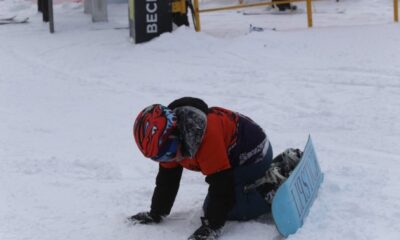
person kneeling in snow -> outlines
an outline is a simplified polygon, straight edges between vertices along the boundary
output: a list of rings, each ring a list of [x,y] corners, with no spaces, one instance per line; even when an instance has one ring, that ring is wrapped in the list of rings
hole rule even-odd
[[[293,11],[297,10],[297,6],[293,5],[290,3],[279,3],[280,1],[284,1],[282,0],[272,0],[272,2],[278,2],[275,4],[271,6],[276,7],[280,10],[278,11]]]
[[[288,155],[282,154],[273,160],[273,153],[271,145],[262,128],[249,118],[239,113],[219,107],[209,107],[203,100],[190,97],[185,97],[174,101],[166,107],[160,104],[151,105],[139,113],[134,124],[134,137],[138,147],[145,157],[150,158],[159,163],[159,169],[156,179],[156,183],[149,212],[141,212],[128,219],[134,223],[148,224],[161,222],[163,218],[169,214],[178,191],[183,168],[199,171],[206,176],[205,180],[209,185],[208,192],[203,205],[204,215],[201,219],[202,224],[188,239],[193,240],[209,240],[218,238],[224,225],[227,220],[237,220],[241,221],[253,219],[269,211],[274,191],[288,176],[299,160],[301,153],[295,151]],[[263,184],[254,184],[258,181]],[[255,187],[245,188],[252,185]]]

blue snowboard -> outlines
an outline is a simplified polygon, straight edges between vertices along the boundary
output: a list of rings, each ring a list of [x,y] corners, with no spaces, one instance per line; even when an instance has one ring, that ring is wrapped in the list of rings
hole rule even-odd
[[[285,237],[296,232],[302,225],[317,195],[318,190],[323,180],[323,174],[318,163],[317,157],[312,142],[311,137],[309,137],[302,157],[299,163],[290,176],[278,189],[274,197],[272,205],[272,214],[278,231]]]

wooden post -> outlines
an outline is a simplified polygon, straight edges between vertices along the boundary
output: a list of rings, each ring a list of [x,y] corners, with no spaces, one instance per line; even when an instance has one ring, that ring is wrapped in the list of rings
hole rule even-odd
[[[199,4],[198,0],[194,0],[194,4],[195,20],[195,28],[196,32],[200,32],[201,30],[200,18],[199,13]]]
[[[395,22],[399,22],[399,7],[398,0],[394,0],[394,20]]]
[[[312,11],[312,0],[306,0],[307,4],[307,11],[308,27],[312,28],[311,27],[313,26]]]

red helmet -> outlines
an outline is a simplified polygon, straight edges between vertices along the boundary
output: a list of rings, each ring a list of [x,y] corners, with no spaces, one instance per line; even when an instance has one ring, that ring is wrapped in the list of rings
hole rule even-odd
[[[135,121],[133,131],[134,137],[137,145],[140,150],[146,157],[153,158],[157,158],[164,147],[170,138],[172,134],[176,128],[177,123],[177,119],[175,113],[168,108],[159,104],[155,104],[146,108],[139,113]]]

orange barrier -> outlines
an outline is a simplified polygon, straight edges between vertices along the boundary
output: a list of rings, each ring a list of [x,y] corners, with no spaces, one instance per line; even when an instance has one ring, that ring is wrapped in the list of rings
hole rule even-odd
[[[266,6],[271,6],[275,4],[283,3],[306,2],[307,18],[307,23],[308,27],[312,27],[313,25],[312,6],[312,1],[314,0],[285,0],[273,2],[269,1],[267,2],[263,2],[247,4],[243,3],[243,1],[239,1],[240,3],[239,5],[235,5],[231,6],[214,8],[203,9],[199,9],[199,0],[193,0],[194,11],[195,19],[195,29],[198,33],[201,29],[200,18],[200,13],[213,12],[217,11],[230,10],[245,8],[253,7]],[[398,0],[393,0],[394,12],[394,20],[395,22],[399,22],[399,7]]]
[[[194,0],[193,2],[195,14],[195,19],[196,23],[195,25],[195,29],[198,33],[201,29],[200,18],[199,14],[202,13],[219,11],[230,10],[245,8],[264,6],[271,6],[276,4],[285,3],[303,2],[307,2],[307,17],[308,27],[312,27],[313,24],[312,19],[312,0],[285,0],[273,2],[269,1],[270,2],[249,3],[251,4],[240,3],[239,5],[235,5],[231,6],[214,8],[203,9],[199,9],[199,5],[198,0]]]

